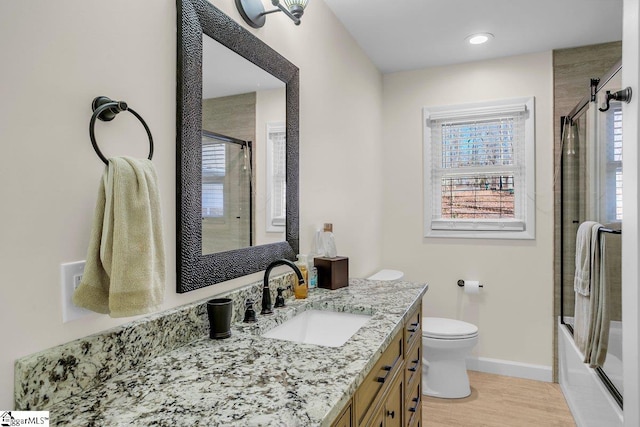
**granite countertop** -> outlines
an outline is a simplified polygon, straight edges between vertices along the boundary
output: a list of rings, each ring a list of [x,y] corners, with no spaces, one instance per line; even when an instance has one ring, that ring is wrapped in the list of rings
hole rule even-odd
[[[129,369],[86,391],[56,403],[49,408],[52,425],[77,426],[183,425],[194,426],[328,426],[334,421],[396,333],[402,329],[406,314],[419,303],[428,285],[406,282],[379,282],[351,279],[349,287],[333,291],[312,289],[307,300],[287,299],[287,307],[277,310],[274,316],[258,316],[258,324],[232,324],[232,337],[221,340],[212,340],[205,336],[149,360],[140,366]],[[368,314],[372,318],[341,347],[325,347],[260,337],[261,333],[302,311],[312,308]]]

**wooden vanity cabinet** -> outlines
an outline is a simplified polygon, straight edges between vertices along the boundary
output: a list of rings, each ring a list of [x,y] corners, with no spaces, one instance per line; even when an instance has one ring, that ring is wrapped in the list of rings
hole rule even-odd
[[[390,344],[355,393],[353,398],[331,426],[335,427],[413,427],[422,425],[422,401],[421,397],[422,349],[421,340],[422,332],[421,328],[422,308],[421,304],[411,312],[404,324],[402,330],[397,333]]]

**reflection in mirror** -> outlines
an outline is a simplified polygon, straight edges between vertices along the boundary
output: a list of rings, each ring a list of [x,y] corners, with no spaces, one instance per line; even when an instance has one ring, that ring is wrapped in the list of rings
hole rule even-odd
[[[214,253],[285,240],[285,203],[284,177],[286,164],[284,160],[286,138],[284,130],[285,110],[285,84],[281,81],[209,37],[203,34],[202,91],[203,172],[202,181],[202,254]],[[270,144],[270,124],[276,122],[282,123],[278,143]],[[278,150],[276,157],[272,156],[273,149]],[[220,135],[217,140],[210,135]]]
[[[244,141],[203,130],[202,145],[202,253],[206,254],[226,251],[250,246],[251,238],[251,151],[251,141]]]
[[[293,260],[299,249],[298,143],[299,135],[299,72],[298,68],[206,0],[178,0],[177,105],[177,168],[176,175],[177,219],[176,230],[177,252],[177,292],[183,293],[264,270],[273,261],[284,258]],[[229,200],[228,192],[232,186],[217,192],[228,198],[218,202],[206,200],[203,188],[220,186],[220,167],[203,171],[203,149],[205,157],[210,150],[222,150],[205,147],[214,144],[202,130],[208,131],[224,139],[241,142],[235,145],[251,151],[239,152],[241,166],[246,152],[250,161],[247,170],[251,189],[248,194],[249,210],[254,214],[247,216],[249,237],[241,236],[233,249],[212,247],[202,239],[209,239],[203,229],[203,216],[219,214]],[[285,121],[285,187],[280,191],[286,194],[280,210],[286,209],[284,232],[267,232],[267,204],[266,185],[266,155],[267,123]],[[203,93],[203,85],[213,81],[204,76],[211,71],[216,77],[237,76],[241,71],[226,73],[206,65],[203,70],[203,59],[216,68],[224,62],[220,56],[231,52],[234,59],[253,64],[280,82],[276,89],[254,81],[254,87],[211,95]],[[254,119],[250,122],[253,129],[248,136],[220,126],[209,126],[210,117],[203,117],[203,111],[209,108],[209,100],[237,96],[248,93],[254,100]],[[214,41],[228,51],[216,55],[212,63],[203,56],[203,44]],[[229,90],[238,82],[248,82],[246,78],[228,80],[215,80]],[[272,107],[262,107],[267,99],[281,99]],[[225,167],[233,155],[225,147]],[[242,187],[247,188],[240,178],[230,178]],[[234,115],[228,115],[223,124],[229,125]],[[217,233],[210,239],[221,240]],[[225,169],[225,175],[231,175],[231,169]],[[227,216],[239,216],[227,211]],[[230,106],[223,111],[232,112]]]

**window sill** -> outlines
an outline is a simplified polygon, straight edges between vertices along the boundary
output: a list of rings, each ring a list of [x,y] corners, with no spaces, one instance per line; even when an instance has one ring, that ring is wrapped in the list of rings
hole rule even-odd
[[[536,238],[533,230],[511,231],[493,231],[455,230],[448,229],[444,230],[440,229],[436,230],[430,229],[425,232],[425,238],[456,238],[479,239],[495,239],[518,240],[532,240]]]

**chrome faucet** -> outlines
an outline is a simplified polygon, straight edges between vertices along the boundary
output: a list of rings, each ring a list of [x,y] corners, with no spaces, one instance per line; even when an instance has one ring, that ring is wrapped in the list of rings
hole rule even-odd
[[[300,285],[304,284],[304,279],[302,274],[298,267],[292,262],[286,259],[281,259],[272,262],[268,266],[265,272],[263,285],[262,306],[261,315],[267,315],[273,313],[272,308],[271,297],[269,285],[269,274],[273,268],[279,265],[286,265],[292,268],[297,275],[298,279]]]

